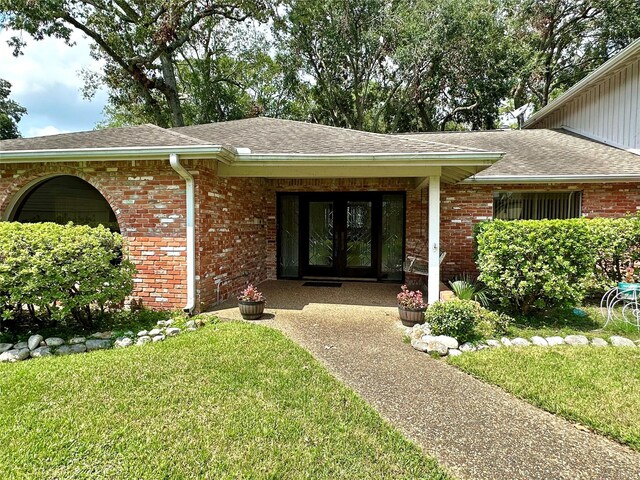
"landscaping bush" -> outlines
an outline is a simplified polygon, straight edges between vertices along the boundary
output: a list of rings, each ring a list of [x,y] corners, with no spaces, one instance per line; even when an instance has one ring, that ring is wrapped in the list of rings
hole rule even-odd
[[[432,335],[448,335],[454,337],[461,343],[480,338],[488,338],[505,333],[510,321],[507,315],[490,311],[484,308],[476,302],[469,300],[454,299],[446,302],[436,302],[429,307],[425,314],[426,323],[430,326]]]
[[[88,226],[60,225],[51,223],[27,224],[3,222],[0,226],[0,314],[4,320],[21,317],[24,308],[28,309],[32,319],[47,319],[58,321],[73,317],[79,322],[86,324],[91,322],[94,309],[103,310],[118,307],[131,292],[133,284],[132,277],[135,270],[132,263],[123,258],[123,248],[122,237],[101,226],[93,228]]]
[[[504,307],[527,314],[532,310],[572,306],[581,302],[587,288],[587,279],[593,276],[596,259],[596,253],[591,242],[592,232],[586,219],[571,219],[567,220],[543,220],[507,221],[497,220],[480,224],[476,227],[476,261],[480,273],[479,278],[490,290],[490,295]]]
[[[626,268],[634,265],[636,261],[640,260],[640,219],[637,215],[628,217],[612,219],[608,218],[597,218],[586,221],[590,232],[589,245],[593,248],[596,259],[593,275],[587,286],[589,293],[599,296],[618,282],[624,280]]]
[[[527,314],[533,310],[573,307],[581,302],[586,294],[598,297],[624,278],[627,267],[632,266],[640,259],[640,216],[630,216],[622,218],[608,218],[556,220],[508,221],[497,220],[478,224],[475,231],[476,250],[476,261],[480,274],[479,279],[487,285],[490,295],[504,307]]]

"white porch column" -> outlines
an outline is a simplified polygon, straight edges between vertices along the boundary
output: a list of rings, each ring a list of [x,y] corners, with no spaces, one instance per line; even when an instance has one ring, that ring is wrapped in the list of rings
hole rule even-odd
[[[439,300],[440,268],[440,248],[439,244],[440,238],[440,176],[429,176],[428,215],[428,249],[429,253],[428,262],[428,304],[430,305]]]

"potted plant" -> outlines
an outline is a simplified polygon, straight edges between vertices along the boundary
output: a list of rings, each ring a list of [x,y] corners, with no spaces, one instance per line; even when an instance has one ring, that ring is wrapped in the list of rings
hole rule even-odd
[[[424,302],[422,292],[419,290],[412,291],[408,289],[407,285],[402,285],[401,292],[397,295],[399,316],[403,325],[411,327],[417,324],[421,324],[425,322],[425,318],[424,315],[428,305]]]
[[[621,294],[623,298],[634,299],[638,297],[640,292],[640,283],[636,283],[634,277],[634,273],[635,271],[633,266],[628,266],[625,271],[625,277],[623,282],[618,282],[618,289]]]
[[[238,305],[243,319],[248,320],[255,320],[260,319],[264,311],[265,299],[263,295],[256,287],[251,284],[248,284],[238,297]]]

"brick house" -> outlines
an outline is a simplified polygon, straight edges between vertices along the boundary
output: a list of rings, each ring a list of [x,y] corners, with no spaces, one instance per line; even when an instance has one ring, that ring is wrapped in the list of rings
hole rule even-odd
[[[557,218],[624,215],[640,208],[637,105],[640,43],[635,43],[533,117],[526,130],[402,135],[382,135],[285,120],[258,118],[170,129],[146,125],[0,142],[0,213],[2,220],[101,223],[122,232],[138,271],[134,295],[150,307],[192,310],[203,310],[236,293],[243,284],[277,278],[334,278],[417,283],[426,277],[402,271],[407,255],[420,257],[429,272],[427,284],[429,302],[437,300],[440,281],[474,269],[471,236],[474,223],[491,218]],[[624,134],[604,128],[612,122],[596,122],[605,110],[627,119],[621,122]],[[448,253],[440,266],[440,251]],[[606,139],[615,133],[615,142]]]

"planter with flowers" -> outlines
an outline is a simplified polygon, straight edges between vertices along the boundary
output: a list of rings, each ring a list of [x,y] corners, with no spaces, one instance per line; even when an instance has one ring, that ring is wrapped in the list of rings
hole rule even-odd
[[[417,324],[421,324],[425,322],[425,318],[424,315],[428,305],[424,302],[422,292],[418,290],[410,291],[406,285],[402,285],[401,292],[397,295],[398,303],[398,311],[402,324],[406,326],[411,327]]]
[[[248,284],[238,297],[238,305],[243,319],[248,320],[255,320],[260,319],[264,312],[265,303],[265,299],[263,295],[256,287],[251,284]]]
[[[640,298],[640,283],[635,282],[634,267],[630,266],[625,269],[625,277],[623,282],[618,282],[618,289],[620,294],[622,298],[634,300]]]

